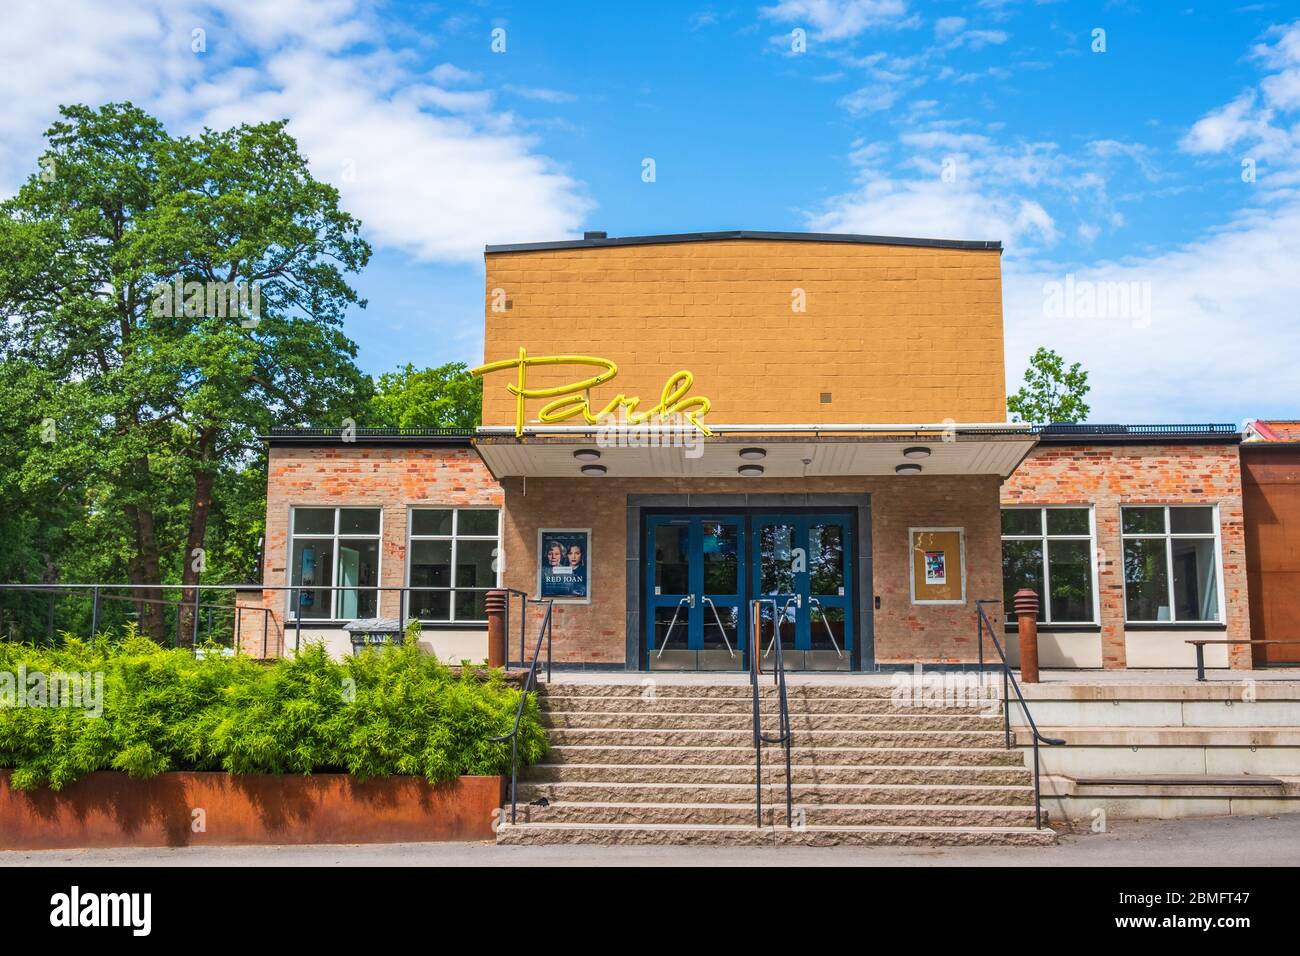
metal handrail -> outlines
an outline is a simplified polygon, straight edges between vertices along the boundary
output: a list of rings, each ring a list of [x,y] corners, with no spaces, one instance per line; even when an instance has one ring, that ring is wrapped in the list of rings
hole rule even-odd
[[[547,670],[547,683],[551,681],[551,628],[553,601],[549,599],[543,600],[539,599],[528,602],[545,606],[545,613],[539,629],[537,643],[521,691],[521,696],[512,730],[507,734],[487,738],[491,742],[503,742],[510,739],[512,746],[511,794],[511,823],[516,822],[517,810],[518,734],[528,695],[536,687],[536,677],[544,637],[546,642]]]
[[[0,592],[19,592],[46,593],[50,595],[48,638],[53,639],[55,602],[58,596],[84,594],[91,598],[90,637],[99,634],[102,603],[115,601],[138,606],[148,605],[166,608],[175,607],[178,612],[173,640],[178,647],[181,620],[180,611],[193,611],[191,642],[196,649],[199,644],[201,617],[199,612],[206,609],[208,613],[208,640],[212,640],[212,610],[234,611],[232,618],[231,649],[241,647],[243,614],[248,613],[262,613],[263,657],[267,654],[271,609],[249,605],[201,602],[201,591],[237,591],[248,588],[262,590],[260,585],[238,584],[114,584],[110,583],[54,584],[0,583]],[[165,592],[170,590],[194,592],[194,600],[169,600],[165,597],[145,597],[133,592]],[[130,594],[114,594],[113,590],[128,590]]]
[[[510,650],[509,645],[511,606],[512,600],[518,597],[520,609],[519,620],[519,666],[524,666],[526,651],[525,643],[526,639],[526,608],[530,598],[527,592],[514,588],[504,587],[499,589],[507,594],[505,603],[503,629],[505,637],[505,667],[508,671],[510,664]]]
[[[1038,830],[1042,828],[1039,742],[1052,746],[1061,746],[1067,744],[1065,739],[1045,737],[1040,733],[1029,709],[1018,682],[1013,674],[1005,653],[984,610],[984,604],[1001,604],[996,599],[976,600],[981,676],[983,672],[983,635],[986,628],[999,656],[1003,672],[1003,705],[1006,749],[1013,747],[1010,723],[1010,703],[1008,688],[1014,689],[1018,702],[1031,730],[1033,743],[1035,825]]]
[[[783,617],[793,598],[778,612],[775,599],[757,599],[750,602],[751,621],[750,672],[753,704],[753,741],[756,753],[756,826],[762,828],[762,744],[782,744],[785,750],[787,827],[792,827],[793,814],[792,807],[791,738],[786,679],[780,635],[779,617]],[[779,734],[775,738],[762,734],[759,680],[759,661],[761,646],[761,605],[770,602],[773,609],[773,640],[769,650],[775,647],[774,682],[779,690]]]

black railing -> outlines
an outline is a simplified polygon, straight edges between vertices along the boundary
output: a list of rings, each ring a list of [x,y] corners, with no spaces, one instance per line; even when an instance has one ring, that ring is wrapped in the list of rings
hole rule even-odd
[[[786,826],[792,827],[792,781],[791,732],[788,707],[787,688],[780,633],[780,619],[784,617],[785,607],[778,611],[775,599],[751,600],[750,676],[752,689],[753,725],[753,739],[756,763],[756,824],[760,829],[763,825],[762,794],[763,787],[762,768],[762,748],[765,743],[783,745],[785,754]],[[762,732],[761,696],[759,682],[761,649],[761,608],[764,603],[771,603],[773,610],[773,634],[770,648],[775,654],[773,674],[779,700],[778,733],[777,737],[769,737]]]
[[[527,592],[513,588],[500,588],[506,594],[505,611],[503,630],[505,637],[505,669],[509,669],[511,665],[510,646],[511,618],[513,603],[518,599],[519,612],[518,617],[518,631],[519,649],[518,666],[524,667],[526,659],[526,632],[527,604],[532,603],[539,603],[530,598]],[[548,671],[547,680],[550,681],[549,662],[549,648],[548,650]]]
[[[551,638],[553,602],[549,600],[532,600],[527,603],[542,605],[546,608],[538,631],[538,635],[531,662],[521,689],[520,700],[512,729],[508,734],[487,738],[492,742],[503,742],[510,739],[512,746],[511,791],[511,823],[516,822],[517,810],[518,745],[518,736],[523,714],[529,695],[536,687],[538,669],[543,643],[546,647],[547,671],[547,683],[551,681]]]
[[[241,646],[244,614],[261,613],[263,656],[268,648],[271,610],[252,604],[226,603],[202,600],[203,592],[261,590],[261,585],[205,584],[37,584],[1,583],[0,593],[44,594],[47,603],[45,631],[46,639],[53,642],[56,630],[87,630],[88,636],[93,637],[106,627],[118,626],[139,618],[146,607],[157,607],[162,614],[173,610],[172,624],[163,624],[171,632],[173,646],[182,646],[182,627],[187,628],[189,644],[196,646],[203,642],[224,643],[219,637],[229,628],[229,645],[233,650]],[[5,620],[4,608],[0,606],[0,637],[10,636]],[[60,601],[65,605],[64,623],[72,627],[56,628]],[[134,606],[134,612],[111,614],[110,609],[120,605]],[[166,592],[193,593],[192,598],[180,597],[169,599]]]
[[[1014,690],[1017,700],[1031,731],[1033,746],[1033,763],[1035,828],[1042,829],[1040,766],[1040,743],[1052,746],[1061,746],[1067,744],[1064,739],[1045,737],[1039,732],[1019,685],[1012,671],[1002,646],[984,609],[984,605],[1002,603],[995,600],[976,600],[980,674],[982,679],[984,671],[984,648],[983,639],[986,630],[997,651],[1003,674],[1003,706],[1005,741],[1006,749],[1012,749],[1014,742],[1010,720],[1010,690]]]
[[[106,626],[119,626],[134,617],[130,613],[110,619],[101,611],[110,601],[136,606],[135,618],[145,606],[161,606],[164,612],[177,611],[164,628],[172,633],[172,646],[182,646],[181,633],[183,619],[190,644],[209,642],[256,648],[257,638],[242,632],[244,613],[260,613],[262,658],[275,657],[302,649],[302,629],[336,629],[356,620],[391,618],[395,602],[397,625],[403,630],[413,619],[426,623],[448,623],[442,619],[420,617],[424,610],[418,599],[450,589],[413,586],[291,584],[287,585],[240,584],[0,584],[0,596],[7,592],[34,592],[44,594],[48,605],[42,614],[47,620],[43,629],[51,642],[59,630],[89,630],[92,635]],[[203,599],[203,595],[219,592],[257,592],[256,602],[224,604]],[[334,616],[334,594],[356,595],[356,613]],[[520,663],[523,667],[526,594],[511,588],[509,598],[520,597]],[[72,627],[57,627],[56,605],[61,601],[70,606],[78,595],[82,606],[65,609],[62,621]],[[263,592],[284,594],[282,608],[263,607]],[[10,636],[4,604],[0,601],[0,637]],[[168,591],[194,595],[185,599],[167,600]],[[467,627],[482,626],[486,621],[462,621]],[[319,609],[317,605],[322,596],[327,602]],[[309,610],[321,612],[311,617]]]

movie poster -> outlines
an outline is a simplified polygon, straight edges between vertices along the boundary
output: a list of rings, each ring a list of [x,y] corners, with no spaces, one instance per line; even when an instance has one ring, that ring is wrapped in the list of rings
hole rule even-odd
[[[943,585],[947,583],[945,552],[941,550],[926,551],[924,555],[925,581],[927,585]]]
[[[541,530],[539,537],[539,598],[565,601],[586,602],[590,600],[590,530]]]

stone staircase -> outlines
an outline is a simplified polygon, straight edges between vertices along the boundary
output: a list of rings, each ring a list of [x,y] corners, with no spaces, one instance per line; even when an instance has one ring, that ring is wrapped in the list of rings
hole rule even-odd
[[[977,707],[899,707],[890,700],[890,685],[793,684],[787,689],[793,738],[792,767],[795,827],[785,827],[785,766],[782,746],[763,747],[763,827],[756,826],[751,688],[746,684],[666,684],[658,681],[645,687],[627,683],[556,683],[538,691],[552,746],[546,761],[520,771],[518,822],[498,827],[498,844],[920,845],[1046,845],[1056,842],[1052,829],[1034,829],[1032,777],[1019,750],[1005,750],[1001,716],[983,716]],[[779,704],[774,687],[766,686],[761,699],[765,733],[776,736]]]

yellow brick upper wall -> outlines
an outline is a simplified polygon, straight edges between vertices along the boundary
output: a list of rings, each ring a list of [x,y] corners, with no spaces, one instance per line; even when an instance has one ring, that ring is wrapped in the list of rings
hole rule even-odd
[[[485,362],[515,357],[521,345],[532,355],[582,354],[608,358],[619,366],[619,375],[590,396],[597,409],[616,394],[639,395],[645,408],[657,403],[667,377],[682,368],[695,374],[694,392],[713,401],[708,420],[717,423],[787,423],[998,422],[1006,421],[1000,259],[998,251],[782,240],[721,240],[487,254]],[[506,387],[514,372],[489,375],[484,392],[484,424],[513,424],[516,406]],[[576,367],[529,369],[529,388],[579,380],[592,372]],[[512,304],[508,311],[491,310],[497,288]],[[795,289],[806,293],[806,312],[791,309]],[[535,421],[541,401],[530,402],[526,419]]]

